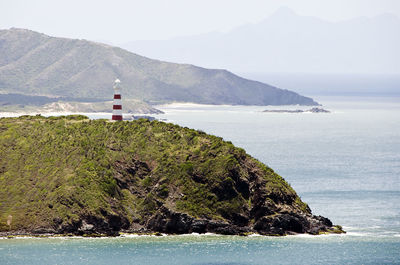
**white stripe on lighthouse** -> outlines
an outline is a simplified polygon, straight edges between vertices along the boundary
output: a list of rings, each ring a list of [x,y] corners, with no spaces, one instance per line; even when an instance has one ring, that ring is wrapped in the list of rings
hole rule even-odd
[[[122,107],[122,100],[120,99],[114,99],[113,105],[121,105]]]
[[[122,116],[122,110],[113,110],[113,116],[118,115],[118,116]]]

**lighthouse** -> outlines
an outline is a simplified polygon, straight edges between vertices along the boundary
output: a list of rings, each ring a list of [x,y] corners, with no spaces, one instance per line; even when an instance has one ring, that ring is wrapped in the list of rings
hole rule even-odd
[[[120,80],[118,79],[117,78],[114,82],[114,87],[113,85],[114,91],[114,98],[113,105],[112,120],[115,121],[119,121],[123,120],[122,111],[122,104],[121,95]]]

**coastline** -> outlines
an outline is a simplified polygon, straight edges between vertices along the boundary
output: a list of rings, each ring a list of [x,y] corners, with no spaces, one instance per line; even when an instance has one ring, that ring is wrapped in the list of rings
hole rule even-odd
[[[228,107],[232,110],[244,108],[248,108],[249,110],[262,111],[266,108],[273,108],[278,110],[283,109],[291,110],[298,109],[305,109],[311,106],[297,105],[266,105],[262,106],[258,105],[248,105],[208,104],[202,104],[190,102],[171,102],[173,103],[157,104],[151,106],[164,111],[186,110],[186,109],[193,110],[197,109],[206,110],[212,110],[216,108],[219,110],[223,110]],[[314,96],[321,104],[321,106],[331,109],[334,114],[338,108],[342,109],[344,105],[348,106],[349,101],[355,110],[360,109],[360,104],[366,104],[370,107],[374,107],[379,103],[385,103],[391,105],[397,106],[399,102],[400,97],[372,97],[340,96]],[[111,112],[79,112],[57,111],[18,111],[14,112],[8,111],[0,111],[0,117],[16,117],[25,115],[29,115],[58,116],[79,114],[93,116],[111,115]],[[125,115],[141,115],[144,113],[125,113]],[[158,114],[150,114],[153,115],[160,115]]]
[[[171,234],[156,232],[145,232],[141,233],[131,232],[122,232],[118,234],[120,235],[111,236],[104,234],[86,234],[88,235],[62,234],[49,233],[39,234],[32,233],[10,234],[6,234],[6,232],[0,232],[0,240],[5,239],[22,239],[35,238],[39,239],[44,238],[55,238],[53,239],[62,238],[103,238],[124,238],[147,237],[177,237],[200,236],[223,236],[246,237],[256,237],[275,238],[298,237],[304,237],[311,238],[325,236],[337,236],[352,235],[345,232],[340,233],[334,232],[321,233],[314,235],[310,234],[294,233],[283,235],[265,235],[257,233],[253,233],[234,235],[230,235],[213,233],[209,232],[203,233],[198,233],[194,232],[185,234]]]

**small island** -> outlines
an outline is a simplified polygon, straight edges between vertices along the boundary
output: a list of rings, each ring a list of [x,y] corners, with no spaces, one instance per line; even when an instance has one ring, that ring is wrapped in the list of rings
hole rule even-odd
[[[95,236],[102,235],[115,236],[122,232],[143,234],[152,233],[182,234],[187,233],[213,233],[235,235],[247,235],[253,233],[264,235],[286,235],[300,233],[316,234],[344,232],[340,226],[334,226],[330,220],[321,216],[315,216],[287,182],[270,168],[250,156],[243,150],[217,136],[172,124],[144,119],[129,121],[111,122],[107,120],[91,120],[81,115],[54,117],[43,117],[39,115],[0,119],[0,235],[78,235]]]
[[[329,113],[331,112],[322,108],[319,108],[315,107],[308,110],[274,110],[265,110],[262,112],[275,113]]]

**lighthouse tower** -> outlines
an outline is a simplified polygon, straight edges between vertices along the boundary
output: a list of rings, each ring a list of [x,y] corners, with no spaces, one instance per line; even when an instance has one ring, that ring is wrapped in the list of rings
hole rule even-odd
[[[122,111],[122,104],[121,95],[120,80],[118,79],[116,79],[113,86],[114,90],[114,100],[113,105],[112,120],[115,121],[119,121],[123,120]]]

